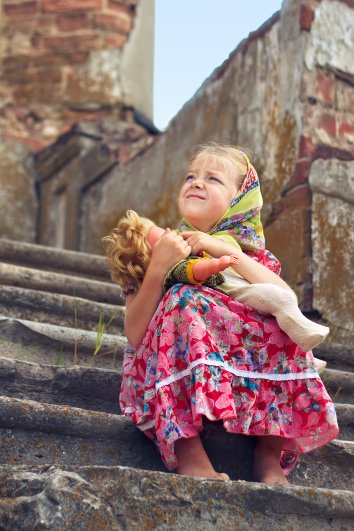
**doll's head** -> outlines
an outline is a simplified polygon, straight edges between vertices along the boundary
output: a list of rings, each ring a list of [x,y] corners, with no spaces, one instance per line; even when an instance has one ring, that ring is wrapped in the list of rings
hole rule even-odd
[[[151,220],[139,216],[134,210],[128,210],[125,217],[120,220],[117,225],[110,234],[102,239],[103,245],[107,255],[107,262],[111,274],[112,280],[119,284],[124,293],[131,291],[136,292],[139,288],[143,279],[150,260],[151,249],[157,239],[157,227]],[[148,239],[148,237],[151,230],[151,235]],[[164,232],[161,228],[160,231]]]
[[[195,228],[207,233],[225,213],[238,193],[249,168],[249,163],[247,158],[239,149],[229,146],[218,145],[213,143],[196,147],[189,159],[189,167],[179,194],[178,203],[180,212]]]

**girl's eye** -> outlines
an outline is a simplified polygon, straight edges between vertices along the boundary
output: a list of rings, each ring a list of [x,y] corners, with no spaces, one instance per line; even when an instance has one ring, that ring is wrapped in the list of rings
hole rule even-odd
[[[185,181],[188,181],[193,179],[194,177],[194,176],[190,174],[186,176]]]
[[[221,180],[214,176],[210,176],[209,179],[212,180],[213,180],[221,184],[222,184]]]

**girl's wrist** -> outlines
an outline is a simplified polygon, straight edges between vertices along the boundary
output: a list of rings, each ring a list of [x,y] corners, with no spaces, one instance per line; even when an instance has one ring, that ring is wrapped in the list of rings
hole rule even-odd
[[[234,246],[228,243],[221,240],[214,239],[218,241],[217,242],[215,248],[215,254],[213,253],[214,257],[218,258],[224,255],[235,256],[238,258],[243,255],[242,250],[241,250]]]
[[[148,267],[146,272],[145,277],[152,281],[156,282],[161,283],[161,287],[162,285],[165,277],[168,272],[163,268],[161,268],[160,264],[151,261]]]

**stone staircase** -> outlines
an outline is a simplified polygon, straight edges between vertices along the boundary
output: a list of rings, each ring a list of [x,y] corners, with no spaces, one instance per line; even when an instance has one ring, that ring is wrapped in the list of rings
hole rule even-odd
[[[353,347],[327,344],[316,350],[316,354],[328,361],[328,368],[321,374],[336,405],[341,430],[340,439],[300,459],[297,469],[291,476],[291,486],[267,486],[251,482],[251,466],[254,441],[250,438],[226,434],[219,423],[206,423],[202,438],[216,469],[228,472],[234,481],[224,482],[183,477],[166,472],[152,444],[130,421],[119,414],[118,394],[120,385],[122,356],[126,340],[123,335],[123,304],[117,287],[110,282],[102,257],[4,240],[0,240],[0,430],[1,443],[0,464],[0,530],[51,529],[179,529],[183,530],[278,529],[352,529],[354,525],[353,465],[354,450]]]

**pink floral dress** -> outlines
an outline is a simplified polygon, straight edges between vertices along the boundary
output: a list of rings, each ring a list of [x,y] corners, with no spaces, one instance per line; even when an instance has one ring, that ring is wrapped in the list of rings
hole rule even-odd
[[[225,429],[229,432],[254,436],[265,435],[282,436],[284,441],[281,463],[286,474],[295,465],[297,455],[319,447],[334,439],[338,433],[336,414],[331,400],[316,370],[311,352],[305,353],[280,329],[274,317],[260,314],[225,295],[210,288],[178,284],[169,290],[159,304],[142,343],[136,351],[129,346],[125,351],[120,403],[123,415],[132,418],[137,427],[157,444],[166,467],[171,470],[178,466],[173,446],[179,438],[196,436],[202,429],[203,416],[213,420],[222,420]]]

